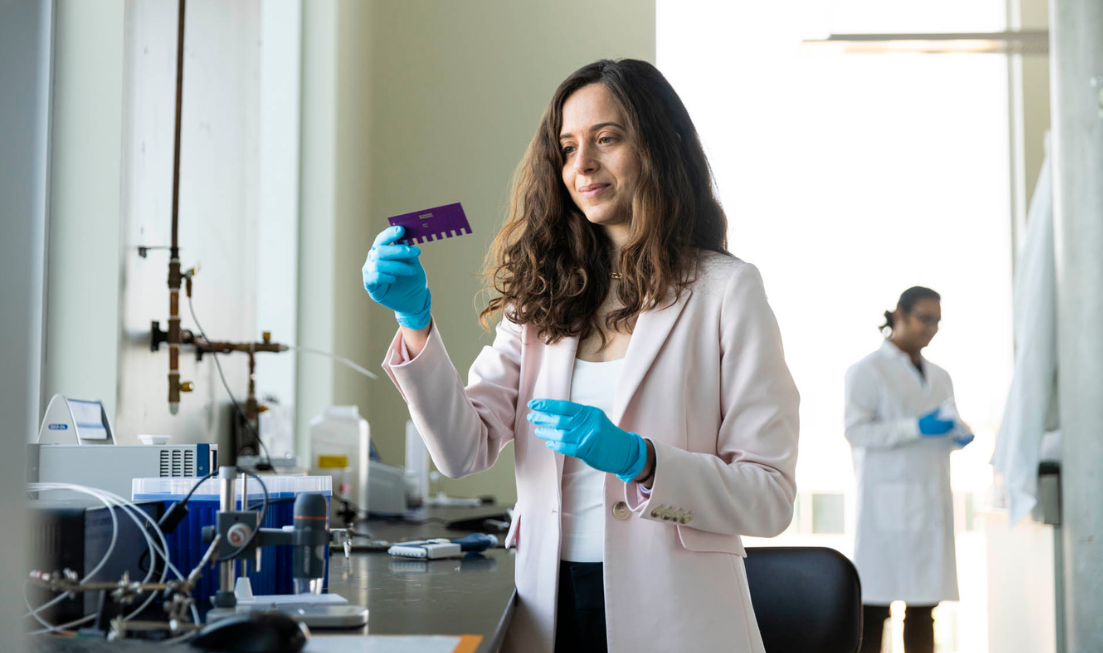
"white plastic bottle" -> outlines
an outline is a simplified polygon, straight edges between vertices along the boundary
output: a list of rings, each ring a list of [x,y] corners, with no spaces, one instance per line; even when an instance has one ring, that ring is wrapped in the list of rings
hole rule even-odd
[[[367,498],[369,467],[368,455],[370,448],[370,428],[366,419],[360,416],[356,405],[326,407],[321,414],[311,420],[310,431],[312,474],[333,476],[333,497],[347,499],[362,512],[367,510]]]
[[[412,507],[420,507],[429,496],[430,456],[427,448],[411,419],[406,421],[405,473],[406,489],[406,497],[408,505]]]

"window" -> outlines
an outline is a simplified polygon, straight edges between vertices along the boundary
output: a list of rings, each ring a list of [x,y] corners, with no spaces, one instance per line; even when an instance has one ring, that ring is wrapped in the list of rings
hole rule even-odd
[[[854,530],[854,480],[850,448],[843,435],[844,375],[847,367],[880,346],[881,311],[893,309],[900,292],[912,285],[930,286],[942,294],[944,322],[926,356],[950,371],[960,412],[978,436],[974,445],[953,457],[953,484],[960,508],[991,486],[989,459],[1011,376],[1011,225],[1006,62],[998,55],[845,55],[801,45],[811,26],[795,20],[789,4],[658,1],[657,63],[686,103],[706,146],[730,224],[730,251],[761,268],[770,301],[781,326],[788,361],[802,395],[798,486],[812,519],[761,545],[809,544],[835,547],[850,555]],[[987,0],[923,3],[921,18],[903,3],[833,2],[833,12],[813,17],[837,32],[996,31],[1003,28],[1003,4]],[[973,529],[970,513],[966,532],[957,532],[958,573],[962,602],[941,607],[938,634],[941,652],[987,650],[984,533]],[[846,536],[829,534],[842,514]]]

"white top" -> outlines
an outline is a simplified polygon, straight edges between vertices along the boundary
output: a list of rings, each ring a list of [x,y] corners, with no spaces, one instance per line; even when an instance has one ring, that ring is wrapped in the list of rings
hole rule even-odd
[[[852,446],[858,489],[858,507],[854,561],[860,577],[863,603],[886,606],[896,599],[922,606],[958,600],[949,453],[955,448],[951,433],[941,437],[921,437],[917,424],[918,418],[954,398],[950,375],[942,368],[922,358],[923,376],[907,355],[887,339],[880,349],[849,368],[846,378],[846,437]]]
[[[603,562],[605,512],[604,507],[604,486],[607,474],[594,469],[577,458],[568,455],[564,459],[562,483],[561,533],[562,537],[561,559],[574,562]],[[607,416],[612,413],[615,389],[623,366],[623,359],[596,363],[576,359],[572,377],[570,401],[600,408]]]

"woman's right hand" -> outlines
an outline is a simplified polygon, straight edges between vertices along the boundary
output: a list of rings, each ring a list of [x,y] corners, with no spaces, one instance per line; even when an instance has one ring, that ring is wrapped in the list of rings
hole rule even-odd
[[[420,248],[394,243],[404,235],[404,227],[392,226],[380,233],[376,238],[362,269],[364,287],[375,302],[394,311],[401,326],[417,330],[429,325],[431,317],[431,294],[427,285],[426,273],[419,260]]]

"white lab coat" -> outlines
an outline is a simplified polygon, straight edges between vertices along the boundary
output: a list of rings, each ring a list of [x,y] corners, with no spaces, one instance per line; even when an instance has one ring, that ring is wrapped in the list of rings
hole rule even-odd
[[[1047,155],[1039,175],[1029,212],[1024,248],[1020,256],[1014,290],[1014,325],[1017,342],[1014,375],[991,462],[996,472],[1002,475],[1007,493],[1010,523],[1014,524],[1028,514],[1036,503],[1039,465],[1044,432],[1056,425],[1047,423],[1047,412],[1054,413],[1056,397],[1055,387],[1057,371],[1057,319],[1055,255],[1051,166],[1047,147]]]
[[[920,375],[907,354],[886,339],[881,348],[852,366],[846,374],[846,438],[851,443],[858,486],[858,505],[855,562],[861,580],[863,604],[885,605],[899,599],[914,605],[934,605],[943,600],[958,600],[949,455],[955,447],[951,437],[924,438],[920,435],[916,419],[954,397],[948,372],[922,358],[925,375]]]

